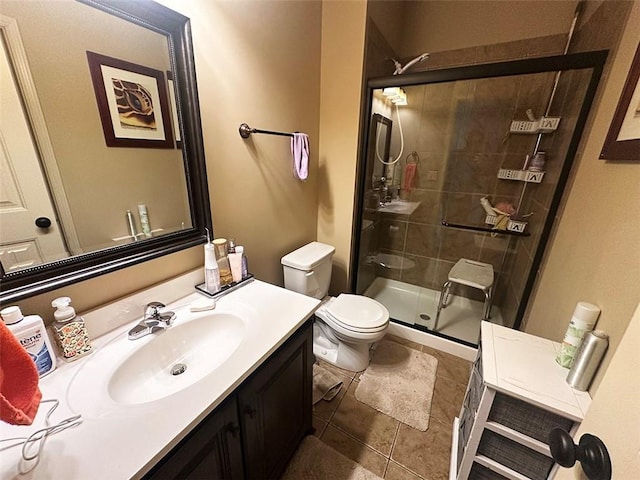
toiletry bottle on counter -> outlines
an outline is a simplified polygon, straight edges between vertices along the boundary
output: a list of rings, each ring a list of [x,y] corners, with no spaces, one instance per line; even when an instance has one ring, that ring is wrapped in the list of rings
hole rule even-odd
[[[69,297],[60,297],[52,301],[52,307],[56,308],[54,315],[55,321],[52,328],[55,334],[55,339],[63,358],[68,361],[74,360],[91,352],[92,348],[84,320],[82,317],[76,315],[75,309],[70,306],[71,300]]]
[[[210,241],[204,245],[205,259],[205,289],[211,294],[216,293],[221,290],[220,271],[216,259],[214,246]]]
[[[227,254],[227,247],[228,243],[225,238],[213,239],[213,243],[215,248],[215,254],[219,270],[220,276],[220,280],[221,286],[230,285],[233,281],[231,270]]]
[[[243,279],[247,278],[248,274],[248,262],[247,258],[244,254],[244,247],[242,246],[237,246],[236,249],[236,253],[239,253],[242,257],[242,271],[241,275],[242,279]]]
[[[231,269],[233,282],[236,283],[240,282],[242,279],[242,254],[235,252],[233,253],[229,253],[228,257]]]
[[[29,354],[34,361],[38,371],[39,377],[43,377],[54,370],[56,366],[56,358],[42,318],[37,315],[29,315],[24,317],[19,306],[11,306],[0,311],[0,315],[9,329]]]

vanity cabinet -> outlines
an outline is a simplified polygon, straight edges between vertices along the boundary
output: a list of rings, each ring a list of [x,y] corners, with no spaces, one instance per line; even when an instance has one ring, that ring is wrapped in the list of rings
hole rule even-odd
[[[474,364],[461,411],[454,423],[450,480],[484,479],[545,480],[552,478],[558,468],[551,456],[547,441],[550,430],[559,426],[574,435],[591,402],[588,393],[572,389],[566,382],[567,370],[554,362],[560,347],[558,343],[486,322],[482,322],[480,347]]]
[[[145,476],[146,479],[160,480],[177,479],[263,479],[280,477],[303,437],[311,432],[312,400],[312,368],[314,360],[312,342],[312,323],[310,319],[274,353],[178,445]]]
[[[242,449],[236,403],[235,398],[231,398],[219,407],[202,422],[149,473],[145,478],[156,480],[178,479],[183,480],[200,480],[204,478],[221,479],[243,479]]]

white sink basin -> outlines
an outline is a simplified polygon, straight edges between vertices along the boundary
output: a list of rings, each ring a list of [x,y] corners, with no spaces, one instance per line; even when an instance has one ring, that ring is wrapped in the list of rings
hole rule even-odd
[[[417,208],[420,204],[420,202],[411,202],[398,199],[395,199],[378,208],[380,212],[391,213],[405,215],[411,215]]]
[[[80,413],[96,416],[108,414],[117,405],[133,407],[147,405],[175,394],[191,386],[220,369],[230,359],[249,335],[248,325],[253,314],[234,307],[229,311],[215,311],[193,314],[186,309],[178,312],[174,325],[163,331],[153,333],[136,340],[128,340],[127,331],[136,324],[129,324],[126,328],[114,333],[112,339],[84,360],[77,360],[84,362],[73,377],[67,391],[67,397],[71,406]]]
[[[149,402],[172,394],[196,382],[216,369],[233,354],[242,341],[244,330],[244,323],[238,316],[226,313],[213,314],[199,318],[154,334],[155,338],[138,349],[121,363],[112,374],[107,387],[110,397],[118,403],[133,404]],[[174,368],[177,374],[171,373]]]

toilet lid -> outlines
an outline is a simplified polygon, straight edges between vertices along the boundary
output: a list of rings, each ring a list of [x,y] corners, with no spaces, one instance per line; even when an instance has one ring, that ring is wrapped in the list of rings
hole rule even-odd
[[[361,295],[345,294],[340,294],[337,298],[328,305],[326,311],[334,319],[349,329],[367,331],[383,329],[387,324],[389,319],[389,312],[382,304],[370,298]]]

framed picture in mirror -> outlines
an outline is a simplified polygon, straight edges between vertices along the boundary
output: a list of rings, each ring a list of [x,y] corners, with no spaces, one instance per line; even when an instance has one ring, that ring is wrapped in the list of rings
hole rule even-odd
[[[99,114],[107,146],[112,147],[157,148],[174,148],[171,123],[171,115],[167,95],[167,88],[163,72],[144,66],[92,52],[86,51]]]
[[[622,93],[600,155],[600,159],[619,161],[640,161],[640,43],[637,49]]]

